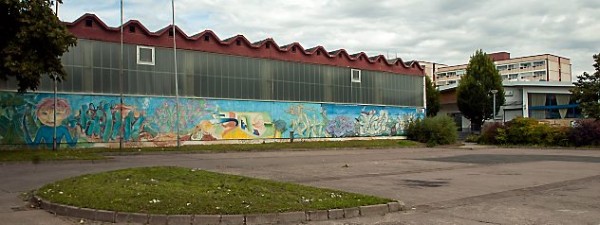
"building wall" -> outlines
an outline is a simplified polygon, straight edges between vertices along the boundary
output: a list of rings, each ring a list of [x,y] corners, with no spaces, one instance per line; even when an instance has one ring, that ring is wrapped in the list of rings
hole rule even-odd
[[[505,104],[499,108],[495,117],[496,121],[509,121],[517,117],[530,117],[530,108],[531,102],[529,98],[532,94],[541,95],[552,97],[563,96],[571,96],[569,89],[573,88],[573,84],[568,82],[505,82],[503,84],[505,95]],[[542,105],[542,110],[538,105],[535,113],[536,119],[547,119],[547,121],[556,120],[557,113],[566,113],[562,119],[572,121],[581,117],[581,112],[576,107],[576,103],[571,101],[567,104],[556,101],[549,104],[545,102]],[[440,101],[440,114],[445,114],[456,117],[460,112],[457,105],[456,88],[450,88],[441,90]],[[458,124],[462,126],[463,132],[470,129],[470,123],[465,117],[459,117],[463,120]],[[545,118],[538,118],[543,115]],[[547,108],[548,112],[544,112]],[[562,101],[566,100],[563,97]],[[545,116],[552,116],[546,118]]]
[[[418,61],[419,65],[421,65],[424,69],[425,75],[428,76],[435,84],[437,77],[435,77],[435,74],[439,68],[447,67],[448,65],[437,63],[428,62],[424,61]]]
[[[440,110],[437,115],[446,115],[451,117],[455,120],[456,124],[460,131],[469,131],[471,127],[471,125],[470,121],[461,114],[456,103],[456,102],[452,103],[442,104],[440,106]]]
[[[57,135],[62,146],[81,147],[118,147],[121,134],[127,147],[140,146],[174,146],[177,141],[177,125],[179,121],[179,135],[183,144],[197,144],[210,141],[290,138],[290,130],[296,138],[324,138],[349,137],[394,136],[403,135],[405,122],[410,118],[423,116],[419,109],[412,107],[397,107],[269,101],[229,100],[201,98],[180,98],[179,118],[177,116],[176,99],[172,97],[125,97],[121,106],[119,96],[79,94],[59,94],[57,100]],[[0,145],[22,145],[51,147],[53,134],[53,95],[49,93],[28,94],[22,95],[9,92],[0,92],[0,101],[3,106],[0,122]]]
[[[467,66],[466,64],[464,65],[459,65],[442,67],[436,70],[435,76],[436,78],[436,84],[437,86],[441,86],[453,84],[458,83],[462,77],[466,74],[466,70]]]
[[[350,55],[345,49],[330,51],[321,46],[306,48],[296,42],[284,45],[279,45],[271,37],[255,42],[250,41],[242,35],[238,35],[221,40],[213,31],[207,30],[194,34],[187,34],[176,27],[173,34],[173,26],[167,26],[154,32],[149,31],[142,23],[136,20],[131,20],[123,24],[124,31],[122,37],[123,43],[168,48],[172,48],[174,37],[176,41],[178,49],[238,56],[252,58],[294,62],[352,68],[364,70],[388,72],[395,74],[404,74],[422,77],[424,72],[420,66],[412,61],[404,63],[399,57],[389,61],[382,55],[371,57],[362,52]],[[80,40],[94,40],[120,44],[121,36],[120,27],[109,27],[94,14],[86,14],[72,22],[66,22],[67,29]]]
[[[500,119],[503,121],[509,121],[517,117],[527,117],[525,109],[524,110],[525,105],[523,105],[523,89],[516,87],[508,87],[504,86],[505,96],[505,105],[500,107],[500,109],[497,114],[496,119]]]
[[[506,102],[505,105],[501,107],[497,115],[497,119],[501,118],[506,121],[511,120],[518,116],[523,117],[530,117],[530,113],[531,101],[530,97],[532,94],[541,95],[555,95],[570,96],[571,94],[569,90],[572,88],[570,83],[563,83],[563,86],[514,86],[505,86],[505,93],[512,93],[512,95],[505,95]],[[573,117],[572,106],[566,106],[570,104],[557,104],[556,108],[570,108],[569,115],[566,117]],[[575,117],[581,116],[578,110]],[[543,104],[546,104],[545,99]],[[536,118],[539,119],[546,119],[544,118]]]
[[[16,79],[0,80],[0,146],[45,145],[52,144],[52,135],[57,134],[63,146],[84,147],[117,147],[122,138],[127,146],[171,146],[182,140],[184,144],[200,144],[223,140],[258,140],[288,138],[324,138],[390,136],[403,135],[404,122],[411,118],[423,116],[425,101],[424,70],[416,63],[405,63],[399,59],[388,61],[383,56],[369,57],[363,53],[350,55],[343,49],[330,52],[319,46],[307,50],[297,43],[279,46],[271,38],[252,43],[241,35],[221,40],[210,30],[194,35],[187,35],[177,28],[173,34],[169,28],[150,33],[140,22],[130,21],[124,24],[123,53],[121,59],[120,29],[107,26],[94,15],[87,14],[66,26],[79,40],[61,59],[67,73],[66,79],[57,84],[58,98],[52,96],[55,82],[47,76],[43,76],[37,93],[20,95],[15,93]],[[174,37],[177,41],[176,65],[172,47]],[[56,111],[57,117],[55,127],[53,116]],[[176,96],[180,103],[177,111]]]
[[[559,81],[568,82],[572,80],[571,67],[570,59],[562,57],[546,54],[542,55],[539,55],[500,60],[494,61],[495,64],[504,82],[505,81]],[[435,73],[436,83],[438,86],[442,86],[459,82],[466,72],[467,64],[462,65],[448,66],[437,69]],[[535,62],[543,64],[536,66]],[[497,59],[503,59],[502,57]]]
[[[407,75],[376,71],[361,70],[361,82],[353,82],[351,78],[352,68],[236,56],[186,50],[181,50],[177,52],[178,70],[178,92],[180,96],[234,99],[267,100],[332,103],[364,104],[424,107],[423,76]],[[119,53],[119,44],[80,39],[77,45],[61,58],[68,74],[67,80],[59,83],[58,92],[67,92],[102,94],[120,94]],[[175,81],[172,49],[155,47],[155,65],[145,65],[137,62],[136,45],[124,45],[124,54],[123,91],[125,95],[175,96]],[[38,91],[53,91],[53,81],[47,76],[43,77]],[[0,90],[16,90],[16,81],[11,78],[8,82],[0,81]]]

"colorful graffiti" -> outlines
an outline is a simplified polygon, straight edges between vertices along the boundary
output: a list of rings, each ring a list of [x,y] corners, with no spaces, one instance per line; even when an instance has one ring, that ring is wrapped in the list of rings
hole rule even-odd
[[[76,144],[77,138],[73,138],[67,127],[63,125],[63,121],[68,118],[71,112],[70,106],[65,99],[57,99],[55,105],[54,99],[46,98],[41,101],[36,107],[35,115],[40,125],[36,131],[35,139],[32,139],[27,130],[25,132],[25,143],[36,146],[40,144],[45,143],[48,147],[52,147],[54,138],[57,137],[58,147],[64,138],[67,144],[73,146]],[[23,127],[27,129],[27,125]]]
[[[212,119],[202,120],[191,133],[191,140],[209,141],[223,139],[246,139],[269,138],[276,138],[274,127],[269,115],[265,113],[247,112],[234,112],[220,112],[213,114]]]
[[[325,104],[322,106],[326,110],[326,114],[334,119],[329,121],[326,129],[327,133],[334,137],[372,136],[390,136],[403,135],[404,131],[405,123],[411,119],[420,116],[414,108],[387,107],[375,106],[361,106]]]
[[[291,120],[291,127],[294,132],[295,136],[303,138],[320,137],[327,137],[323,128],[325,127],[327,121],[327,117],[324,113],[326,112],[318,105],[305,105],[299,104],[288,107],[290,108],[285,112],[296,117]]]
[[[49,94],[28,94],[0,93],[0,145],[23,145],[51,147],[56,126],[57,142],[71,146],[85,147],[94,146],[116,146],[122,140],[126,145],[134,146],[142,144],[147,145],[164,146],[175,145],[178,136],[184,143],[192,144],[196,141],[290,138],[291,133],[296,138],[314,138],[403,135],[404,123],[409,119],[419,115],[416,108],[365,106],[327,104],[253,101],[220,100],[193,98],[180,98],[179,119],[175,99],[164,97],[125,97],[122,105],[118,96],[66,95],[59,95],[54,108],[54,98]]]

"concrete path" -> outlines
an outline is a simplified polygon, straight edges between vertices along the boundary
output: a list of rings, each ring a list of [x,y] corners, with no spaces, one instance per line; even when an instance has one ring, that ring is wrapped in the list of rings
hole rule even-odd
[[[378,150],[369,149],[306,151],[261,152],[245,153],[143,155],[137,156],[120,156],[108,161],[96,162],[74,162],[33,164],[29,163],[12,163],[0,165],[0,224],[82,224],[101,224],[93,222],[54,216],[41,210],[30,210],[19,197],[20,193],[37,188],[47,183],[76,175],[132,167],[165,165],[180,166],[298,183],[386,197],[403,201],[413,209],[406,212],[394,213],[379,217],[357,218],[348,220],[328,221],[313,224],[520,224],[600,224],[600,150],[553,150],[531,149],[463,148],[388,149]]]

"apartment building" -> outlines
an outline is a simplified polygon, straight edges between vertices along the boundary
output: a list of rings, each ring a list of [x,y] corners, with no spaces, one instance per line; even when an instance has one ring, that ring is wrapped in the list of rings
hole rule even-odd
[[[569,90],[574,87],[572,80],[570,59],[554,55],[548,54],[511,58],[510,53],[504,52],[488,54],[496,66],[502,77],[502,83],[505,93],[505,102],[494,117],[494,121],[508,121],[518,117],[530,117],[552,123],[568,124],[572,121],[582,117],[581,112],[578,108],[578,104],[572,100]],[[464,118],[458,108],[456,90],[461,79],[466,73],[467,64],[448,66],[436,63],[418,62],[425,68],[425,74],[431,78],[441,92],[439,114],[445,114],[453,117],[462,131],[470,130],[471,122]]]
[[[448,67],[448,65],[444,64],[426,61],[418,61],[419,65],[421,65],[423,68],[426,76],[430,78],[433,82],[433,78],[435,73],[439,68]]]
[[[509,52],[499,52],[489,54],[501,75],[503,81],[516,81],[520,82],[533,81],[549,81],[568,82],[572,81],[571,62],[569,58],[548,54],[511,58]],[[461,65],[431,67],[434,69],[430,78],[435,82],[436,86],[444,86],[458,83],[466,73],[467,64]]]

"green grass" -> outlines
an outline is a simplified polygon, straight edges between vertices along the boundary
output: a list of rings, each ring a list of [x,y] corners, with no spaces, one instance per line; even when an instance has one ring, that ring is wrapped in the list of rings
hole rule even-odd
[[[38,163],[41,161],[47,161],[70,160],[95,160],[106,159],[106,157],[100,154],[96,151],[89,151],[85,149],[67,149],[58,151],[44,150],[31,150],[4,150],[0,151],[0,162],[23,161],[30,161],[34,163]]]
[[[416,142],[405,140],[352,140],[350,141],[321,141],[299,142],[289,143],[291,142],[254,144],[221,144],[199,145],[181,146],[180,148],[174,147],[152,148],[131,148],[120,151],[117,149],[106,149],[102,152],[109,153],[117,153],[121,152],[132,153],[159,152],[171,152],[175,151],[182,152],[234,152],[257,151],[295,150],[302,149],[315,149],[350,148],[383,148],[406,147],[413,147],[421,145]]]
[[[73,149],[61,149],[57,151],[53,151],[45,149],[29,150],[0,150],[0,162],[13,161],[31,161],[35,163],[42,161],[69,160],[92,160],[107,159],[106,155],[135,154],[162,153],[184,152],[182,153],[209,153],[232,152],[263,151],[310,149],[355,148],[391,148],[414,147],[422,145],[416,142],[405,140],[367,140],[363,141],[357,140],[352,141],[326,141],[283,143],[243,144],[226,144],[204,145],[182,146],[179,148],[173,147],[135,148],[125,148],[121,150],[117,149],[103,148]]]
[[[48,201],[80,207],[126,212],[161,214],[234,214],[267,213],[342,208],[385,203],[393,200],[387,199],[344,192],[340,191],[316,188],[289,183],[285,183],[239,176],[222,174],[200,170],[177,167],[147,167],[127,169],[81,176],[64,180],[44,186],[37,191],[37,195]]]

